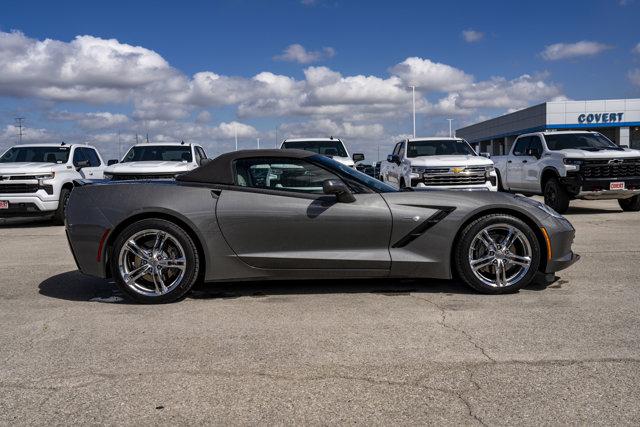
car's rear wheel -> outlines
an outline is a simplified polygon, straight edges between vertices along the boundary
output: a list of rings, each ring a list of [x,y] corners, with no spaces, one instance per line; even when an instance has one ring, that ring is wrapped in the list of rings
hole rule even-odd
[[[191,237],[179,226],[169,221],[161,219],[144,219],[130,225],[119,234],[114,244],[111,259],[112,274],[119,288],[130,298],[140,303],[165,303],[174,301],[185,295],[192,287],[197,279],[199,270],[199,258],[198,251]]]
[[[461,235],[455,254],[455,262],[457,270],[462,279],[470,286],[480,292],[494,294],[513,292],[527,285],[533,280],[540,262],[540,245],[534,232],[525,222],[513,216],[504,214],[490,214],[482,217],[467,225]]]
[[[565,213],[568,210],[570,199],[569,195],[565,189],[556,178],[551,178],[545,183],[544,192],[544,201],[547,206],[549,206],[557,212],[561,214]]]
[[[624,199],[619,199],[618,202],[623,211],[636,212],[640,211],[640,195],[638,195],[630,198]]]

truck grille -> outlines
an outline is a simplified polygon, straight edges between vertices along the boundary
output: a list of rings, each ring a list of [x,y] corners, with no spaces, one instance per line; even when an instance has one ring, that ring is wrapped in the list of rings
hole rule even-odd
[[[37,192],[40,187],[36,184],[0,184],[0,193],[7,194],[14,194],[33,193]]]
[[[640,158],[634,158],[630,159],[615,159],[619,161],[609,163],[610,159],[598,160],[586,160],[579,170],[585,179],[593,178],[611,178],[634,177],[640,177]]]
[[[142,180],[163,179],[174,179],[176,174],[158,174],[154,175],[150,174],[116,174],[112,176],[112,180],[116,181],[131,180]]]
[[[423,177],[423,183],[426,185],[436,186],[461,185],[467,185],[484,184],[486,181],[484,165],[477,167],[464,167],[464,172],[454,173],[451,170],[455,167],[426,168]]]

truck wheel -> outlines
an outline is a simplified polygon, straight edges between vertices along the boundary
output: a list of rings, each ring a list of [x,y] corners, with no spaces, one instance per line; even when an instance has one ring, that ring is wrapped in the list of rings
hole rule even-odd
[[[556,178],[551,178],[546,183],[544,189],[544,203],[549,206],[557,212],[561,214],[565,213],[568,209],[570,200],[567,192],[562,186]]]
[[[402,189],[406,188],[406,186],[404,178],[401,178],[399,185],[399,188]]]
[[[167,220],[153,218],[141,220],[128,226],[116,238],[111,256],[111,266],[112,276],[120,290],[133,300],[142,303],[168,303],[179,299],[191,289],[197,279],[200,266],[198,251],[192,239],[181,227]]]
[[[67,188],[63,188],[60,194],[58,207],[54,214],[53,220],[55,224],[60,225],[64,225],[65,213],[71,191]]]
[[[623,211],[630,212],[636,212],[640,211],[640,195],[639,195],[624,199],[619,199],[618,202]]]
[[[499,172],[499,171],[496,170],[497,180],[497,185],[498,191],[502,192],[505,191],[503,186],[501,176]]]
[[[471,287],[480,292],[490,294],[498,294],[514,292],[532,282],[539,266],[541,254],[539,242],[533,230],[521,220],[508,214],[490,214],[481,217],[468,225],[463,230],[455,250],[455,266],[461,278]]]

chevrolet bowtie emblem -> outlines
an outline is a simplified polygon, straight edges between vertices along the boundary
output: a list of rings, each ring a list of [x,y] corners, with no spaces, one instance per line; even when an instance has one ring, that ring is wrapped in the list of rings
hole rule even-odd
[[[455,168],[451,168],[451,172],[455,173],[455,174],[464,172],[465,168],[463,167],[453,167]]]

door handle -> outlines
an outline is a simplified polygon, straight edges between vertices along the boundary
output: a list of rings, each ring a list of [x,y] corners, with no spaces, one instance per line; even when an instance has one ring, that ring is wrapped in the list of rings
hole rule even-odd
[[[527,160],[523,160],[522,163],[528,163],[528,161]]]
[[[508,160],[507,163],[512,163],[512,160]]]

